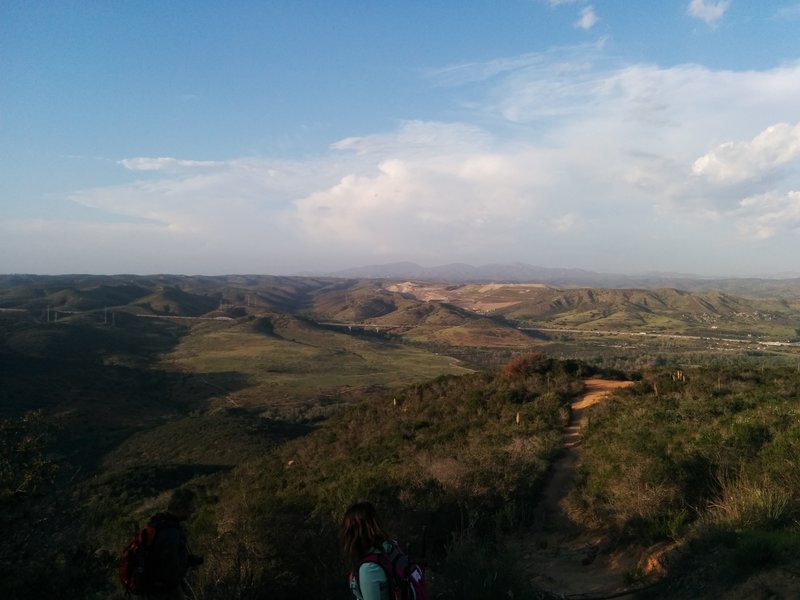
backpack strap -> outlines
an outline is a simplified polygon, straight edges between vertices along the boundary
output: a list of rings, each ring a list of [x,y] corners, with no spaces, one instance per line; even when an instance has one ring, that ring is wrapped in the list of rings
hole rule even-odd
[[[358,568],[356,568],[354,572],[351,573],[351,579],[354,579],[360,593],[361,589],[359,576],[360,567],[365,563],[370,563],[378,565],[384,572],[387,579],[387,583],[391,583],[394,579],[393,568],[393,564],[391,563],[387,554],[383,552],[372,552],[363,556]]]
[[[377,552],[372,552],[365,555],[362,559],[361,563],[368,562],[377,564],[387,571],[387,576],[394,576],[396,562],[403,557],[404,553],[396,541],[392,540],[388,540],[381,545],[381,550]],[[388,550],[386,547],[388,544]]]
[[[369,553],[362,557],[361,563],[360,562],[359,567],[355,571],[355,577],[357,581],[361,564],[362,566],[365,563],[371,563],[375,564],[379,566],[385,571],[387,571],[387,566],[388,563],[386,555],[382,553]],[[387,577],[391,574],[387,572]]]
[[[408,564],[408,559],[406,554],[394,540],[390,542],[392,549],[388,557],[391,559],[392,569],[393,574],[398,572],[397,566],[399,562],[405,558]],[[406,567],[408,566],[406,563]]]

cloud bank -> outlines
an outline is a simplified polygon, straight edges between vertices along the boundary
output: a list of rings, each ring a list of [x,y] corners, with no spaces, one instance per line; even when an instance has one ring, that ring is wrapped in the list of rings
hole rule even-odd
[[[707,178],[716,183],[737,183],[748,180],[760,178],[775,172],[781,168],[797,161],[800,156],[800,123],[793,126],[786,123],[780,123],[770,126],[750,141],[744,142],[725,142],[711,152],[697,159],[693,166],[693,174]]]
[[[316,157],[291,161],[250,158],[210,161],[168,157],[133,157],[118,161],[121,168],[148,177],[121,185],[76,191],[68,200],[105,216],[101,239],[132,259],[149,254],[154,271],[228,272],[297,272],[397,260],[415,260],[423,263],[515,261],[623,271],[677,268],[667,263],[663,247],[674,249],[670,259],[698,272],[715,272],[721,256],[741,270],[757,264],[759,244],[796,239],[800,222],[800,130],[796,111],[800,64],[759,71],[717,71],[690,64],[665,68],[643,63],[606,67],[600,47],[585,46],[554,53],[511,58],[497,66],[472,64],[469,71],[494,73],[484,95],[470,107],[472,117],[457,122],[405,121],[391,131],[344,138]],[[98,224],[41,221],[0,225],[0,253],[19,251],[23,239],[56,239],[65,258],[99,271],[120,271],[124,266],[104,267],[102,255],[80,242],[86,235],[97,235]],[[724,13],[727,3],[694,3],[697,7]],[[469,77],[459,77],[448,85],[465,85]]]

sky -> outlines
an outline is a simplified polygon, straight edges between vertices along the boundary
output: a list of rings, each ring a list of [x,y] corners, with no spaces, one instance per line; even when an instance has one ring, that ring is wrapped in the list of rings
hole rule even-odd
[[[69,1],[3,0],[0,4],[0,273],[279,274],[324,273],[357,266],[412,261],[421,265],[514,263],[618,273],[668,272],[726,276],[780,275],[800,273],[800,2],[793,0],[278,0],[219,2],[172,0]]]

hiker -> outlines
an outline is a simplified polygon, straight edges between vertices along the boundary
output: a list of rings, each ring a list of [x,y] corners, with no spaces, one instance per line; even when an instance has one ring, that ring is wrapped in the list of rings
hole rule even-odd
[[[156,591],[148,594],[147,598],[163,600],[167,599],[184,600],[189,593],[185,579],[188,568],[200,565],[203,561],[202,557],[189,553],[187,539],[181,523],[189,519],[196,510],[196,495],[191,489],[179,488],[172,493],[166,512],[155,514],[148,523],[155,528],[157,533],[153,542],[153,580]]]
[[[391,537],[384,529],[374,506],[368,502],[359,502],[347,509],[344,516],[341,531],[345,557],[351,572],[350,588],[357,600],[390,600],[390,591],[386,572],[379,564],[362,560],[367,555],[373,553],[389,552],[391,548]]]

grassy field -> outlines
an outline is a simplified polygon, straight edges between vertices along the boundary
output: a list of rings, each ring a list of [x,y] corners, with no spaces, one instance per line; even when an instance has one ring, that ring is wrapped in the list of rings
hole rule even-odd
[[[443,374],[455,374],[471,372],[453,359],[375,336],[355,335],[334,331],[296,317],[275,316],[232,322],[208,323],[194,326],[173,351],[162,356],[161,364],[168,369],[190,372],[210,373],[235,371],[246,378],[248,386],[239,390],[227,390],[214,401],[215,406],[247,407],[278,416],[302,408],[308,409],[338,398],[346,402],[346,394],[375,387],[391,387],[431,378]]]

